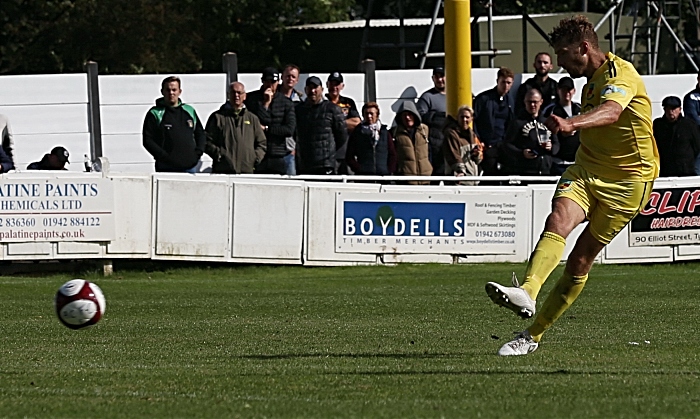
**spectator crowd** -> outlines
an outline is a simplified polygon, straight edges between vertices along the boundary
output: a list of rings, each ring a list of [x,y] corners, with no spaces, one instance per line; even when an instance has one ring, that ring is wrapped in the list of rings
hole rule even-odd
[[[227,101],[203,122],[195,109],[181,100],[182,88],[180,78],[172,76],[162,80],[160,97],[146,115],[143,125],[143,147],[154,157],[157,172],[197,172],[203,153],[212,157],[212,173],[231,174],[330,175],[334,174],[468,177],[459,184],[475,185],[480,181],[475,176],[521,175],[526,176],[560,175],[574,162],[579,143],[578,131],[568,135],[553,134],[543,122],[551,115],[567,118],[581,114],[581,104],[572,101],[577,91],[570,76],[555,80],[548,75],[553,68],[552,58],[546,51],[536,54],[533,65],[535,75],[521,83],[515,95],[510,94],[515,72],[505,67],[498,69],[495,86],[475,96],[472,107],[462,104],[454,116],[447,114],[446,93],[447,78],[443,67],[434,68],[432,74],[433,87],[421,94],[417,101],[401,100],[393,121],[382,121],[377,102],[366,102],[359,111],[353,98],[342,95],[345,77],[339,72],[331,72],[325,82],[315,75],[306,79],[303,91],[297,89],[301,69],[290,63],[281,72],[271,67],[263,69],[259,89],[251,90],[239,82],[230,83],[227,90]],[[653,130],[660,157],[662,177],[700,175],[700,76],[698,72],[698,85],[682,99],[671,95],[662,100],[663,116],[653,121]],[[14,170],[13,139],[8,117],[0,115],[2,142],[0,149],[0,172]],[[28,170],[65,170],[70,152],[58,145],[40,161],[29,164]],[[429,184],[431,179],[406,183]]]

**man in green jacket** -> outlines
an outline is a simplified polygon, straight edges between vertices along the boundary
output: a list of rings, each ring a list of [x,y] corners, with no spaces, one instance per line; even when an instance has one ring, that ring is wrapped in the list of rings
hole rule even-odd
[[[266,139],[260,121],[256,115],[246,109],[244,103],[246,96],[245,86],[239,82],[234,82],[230,84],[227,94],[229,100],[209,117],[205,129],[207,137],[206,152],[213,160],[212,173],[229,174],[251,174],[262,160],[266,151]]]

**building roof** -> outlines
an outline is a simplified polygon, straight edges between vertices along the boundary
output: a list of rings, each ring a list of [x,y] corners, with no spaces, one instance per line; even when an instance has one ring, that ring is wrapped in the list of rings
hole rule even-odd
[[[303,30],[351,29],[364,28],[367,20],[361,19],[362,20],[345,21],[330,23],[308,24],[304,25],[290,26],[286,29]],[[393,27],[400,27],[400,19],[370,19],[370,28]],[[430,26],[432,18],[408,18],[404,20],[404,26]],[[497,21],[518,20],[522,19],[522,15],[509,15],[507,16],[493,16],[493,21]],[[532,18],[554,16],[557,14],[532,14]],[[444,25],[444,18],[437,18],[436,25],[440,26]],[[488,21],[488,17],[482,16],[477,20],[480,23]]]

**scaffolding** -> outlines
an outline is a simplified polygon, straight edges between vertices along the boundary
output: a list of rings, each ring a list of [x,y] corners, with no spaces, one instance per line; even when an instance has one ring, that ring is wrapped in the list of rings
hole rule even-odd
[[[431,45],[440,10],[444,8],[444,0],[436,0],[426,41],[423,43],[409,43],[405,42],[405,35],[403,9],[403,5],[402,0],[398,0],[399,28],[399,43],[373,43],[369,41],[370,36],[370,25],[374,0],[368,0],[367,10],[361,44],[360,53],[360,64],[366,57],[366,51],[373,48],[380,49],[399,49],[400,65],[401,70],[406,67],[406,48],[421,48],[423,51],[414,53],[415,58],[420,58],[419,68],[424,69],[427,58],[435,58],[444,57],[444,52],[429,52]],[[494,48],[492,2],[490,0],[485,6],[488,18],[488,50],[482,51],[472,51],[472,56],[489,56],[489,67],[494,67],[494,58],[499,55],[504,55],[511,54],[511,50],[498,50]],[[472,27],[477,23],[480,16],[476,15],[472,19],[471,25]]]
[[[664,29],[673,41],[676,56],[683,56],[689,64],[697,73],[698,69],[698,58],[696,53],[687,41],[677,35],[682,30],[681,26],[685,18],[695,20],[696,24],[700,23],[700,0],[662,0],[658,1],[642,0],[629,1],[629,7],[625,9],[625,0],[614,0],[607,12],[594,27],[597,31],[607,20],[610,28],[609,42],[611,52],[617,53],[617,40],[629,40],[629,54],[628,58],[632,63],[645,64],[646,74],[652,75],[657,74],[659,63],[659,58],[663,41],[661,36]],[[620,33],[620,24],[623,16],[629,16],[633,19],[631,33]],[[689,14],[682,13],[686,8],[690,10]]]
[[[660,56],[670,54],[667,48],[670,41],[674,47],[674,66],[677,71],[681,60],[685,60],[687,70],[699,71],[700,55],[700,0],[611,0],[609,9],[594,26],[597,31],[607,23],[609,30],[608,38],[610,51],[634,63],[641,73],[652,75],[658,73]],[[374,0],[368,0],[367,12],[361,46],[360,63],[365,59],[367,49],[398,49],[400,56],[400,68],[406,68],[406,50],[420,48],[421,52],[415,52],[414,56],[420,59],[419,68],[424,68],[427,58],[444,57],[444,52],[430,52],[432,40],[440,11],[444,5],[444,0],[436,0],[426,41],[409,43],[405,42],[403,7],[402,1],[398,0],[399,24],[399,43],[370,43],[370,24]],[[488,43],[488,48],[483,51],[472,51],[472,56],[489,56],[489,67],[494,67],[494,58],[499,55],[510,54],[511,50],[500,50],[495,48],[493,23],[493,0],[482,3],[486,14]],[[546,34],[529,15],[526,7],[519,1],[515,1],[521,8],[523,24],[523,50],[524,68],[528,67],[527,40],[526,26],[530,25],[549,43],[549,39]],[[697,29],[695,35],[686,40],[682,34],[682,25],[691,21]],[[622,18],[632,18],[631,30],[625,27],[625,34],[621,30]],[[618,50],[618,40],[627,40],[627,51]],[[472,29],[476,24],[481,16],[474,15],[471,23]]]

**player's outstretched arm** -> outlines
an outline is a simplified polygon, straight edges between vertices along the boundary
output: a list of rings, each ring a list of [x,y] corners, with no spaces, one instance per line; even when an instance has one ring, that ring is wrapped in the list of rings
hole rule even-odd
[[[565,119],[552,115],[545,121],[545,125],[555,134],[561,132],[565,134],[570,135],[577,130],[609,125],[617,121],[623,109],[621,105],[613,101],[607,101],[589,112],[575,116],[571,118]]]

